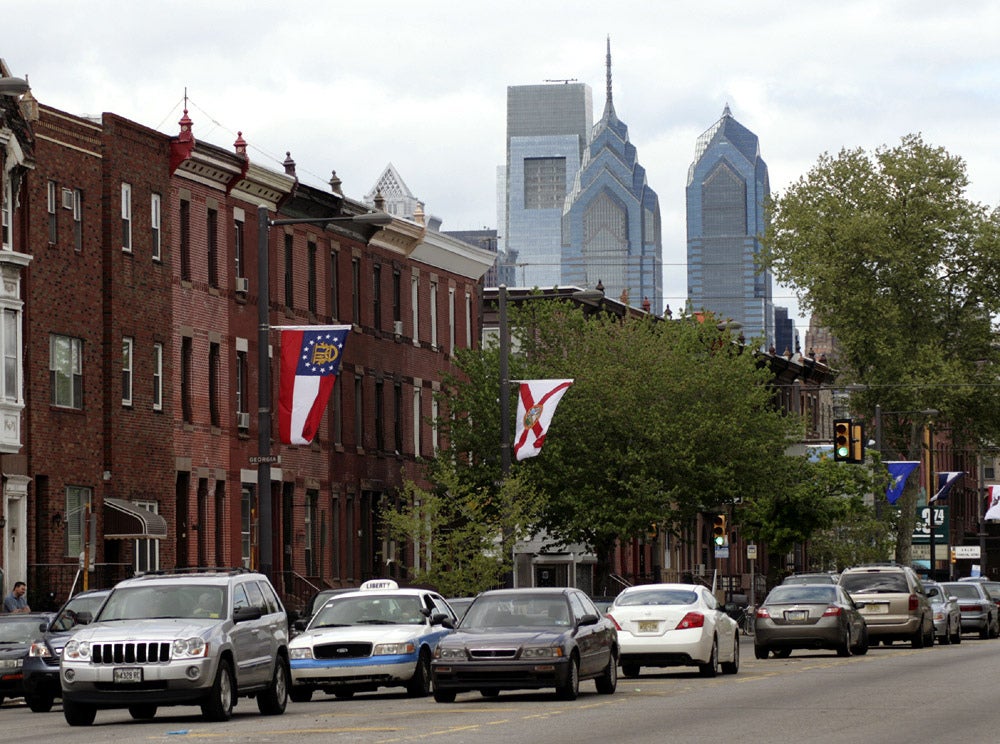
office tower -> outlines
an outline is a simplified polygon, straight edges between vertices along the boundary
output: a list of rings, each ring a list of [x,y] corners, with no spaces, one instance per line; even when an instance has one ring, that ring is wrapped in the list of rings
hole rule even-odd
[[[761,246],[759,239],[765,228],[764,204],[769,192],[768,169],[761,156],[757,136],[734,119],[727,104],[721,118],[697,139],[695,158],[689,169],[686,192],[688,241],[687,250],[689,304],[692,310],[709,310],[724,320],[738,321],[747,340],[758,339],[764,349],[774,343],[774,322],[771,273],[761,269],[759,261]]]
[[[775,339],[774,346],[777,353],[782,354],[787,350],[791,353],[798,351],[798,344],[796,331],[793,318],[789,317],[787,308],[774,306],[775,326]]]
[[[657,195],[647,184],[644,168],[638,163],[636,149],[629,141],[627,126],[617,116],[613,105],[610,44],[609,39],[606,57],[606,101],[602,117],[595,126],[582,163],[565,203],[562,229],[561,284],[592,288],[602,283],[607,296],[637,307],[647,307],[658,313],[662,310],[662,253],[659,205]]]
[[[591,88],[584,84],[565,81],[557,83],[507,87],[507,108],[506,219],[502,229],[505,256],[518,256],[513,271],[515,284],[519,286],[553,287],[561,282],[562,228],[564,202],[568,189],[573,183],[591,135],[593,115]]]

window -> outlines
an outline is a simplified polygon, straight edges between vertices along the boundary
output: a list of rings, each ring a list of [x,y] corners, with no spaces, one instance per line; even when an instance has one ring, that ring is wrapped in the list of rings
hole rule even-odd
[[[2,240],[2,248],[7,251],[12,249],[11,242],[12,208],[13,200],[11,179],[5,178],[0,178],[0,240]]]
[[[467,292],[465,295],[465,348],[472,348],[472,301],[471,294]]]
[[[382,380],[377,380],[375,384],[375,422],[376,450],[382,453],[385,449],[384,424],[384,384]]]
[[[132,188],[130,184],[126,183],[121,183],[121,209],[122,231],[122,249],[128,252],[132,252],[132,237],[131,230],[132,208]]]
[[[73,205],[73,221],[74,249],[81,252],[83,247],[82,240],[82,192],[78,189],[74,189],[72,193]]]
[[[208,281],[209,286],[213,288],[218,288],[219,284],[218,267],[218,213],[216,209],[210,208],[207,211],[206,227],[207,231],[207,259]]]
[[[243,413],[248,412],[249,408],[248,391],[248,356],[247,351],[239,350],[236,355],[236,383],[235,387],[236,397],[235,405],[237,413]]]
[[[161,195],[154,192],[151,196],[151,255],[152,259],[158,261],[162,259],[161,250]]]
[[[51,404],[60,407],[83,409],[82,365],[82,339],[52,334],[50,338],[50,360]]]
[[[310,239],[307,245],[308,277],[307,276],[308,312],[314,315],[317,313],[317,267],[316,263],[317,249],[316,243]]]
[[[318,494],[317,490],[309,489],[306,493],[304,520],[304,543],[305,564],[307,575],[313,576],[318,573],[315,557],[315,531]]]
[[[413,457],[420,457],[420,388],[414,386],[413,391]]]
[[[245,223],[241,214],[234,219],[235,235],[234,255],[235,261],[235,276],[241,278],[245,276]]]
[[[411,277],[411,318],[413,330],[412,331],[412,337],[414,345],[419,345],[418,320],[418,313],[419,309],[418,300],[419,277],[415,275]]]
[[[179,213],[180,227],[179,231],[180,265],[181,280],[191,282],[191,256],[190,233],[190,201],[186,199],[181,199],[179,207]]]
[[[343,444],[343,418],[342,395],[342,387],[341,376],[338,375],[335,380],[334,387],[331,394],[333,401],[333,443],[339,446]]]
[[[163,344],[158,342],[153,344],[153,410],[162,410],[163,406]]]
[[[249,488],[243,487],[241,490],[241,557],[243,568],[250,568],[251,564],[251,533],[253,510],[253,494]]]
[[[48,242],[52,245],[57,244],[58,230],[57,210],[58,206],[58,196],[59,192],[57,183],[54,181],[48,181],[47,198],[48,226]]]
[[[2,390],[2,398],[7,401],[17,402],[21,400],[22,393],[20,378],[20,371],[21,367],[19,351],[20,347],[20,311],[9,308],[4,308],[2,318],[2,326],[0,330],[2,334],[3,363]]]
[[[66,555],[75,557],[83,553],[84,526],[87,522],[87,517],[90,513],[92,493],[90,489],[83,486],[66,486]]]
[[[455,293],[455,288],[449,288],[448,293],[448,326],[449,338],[447,352],[454,354],[456,339],[455,322],[456,324]]]
[[[439,402],[436,398],[432,396],[431,403],[431,436],[432,450],[434,454],[437,454],[439,446],[439,427],[438,423],[439,415]]]
[[[183,422],[187,424],[193,423],[193,372],[192,368],[193,360],[193,339],[189,337],[182,338],[181,357],[181,390]]]
[[[438,317],[437,313],[438,283],[433,280],[430,285],[430,314],[431,344],[432,348],[438,349]]]
[[[402,452],[402,408],[403,404],[402,397],[402,387],[401,383],[395,382],[393,392],[393,444],[395,453],[398,455]]]
[[[294,307],[293,286],[293,238],[292,234],[286,233],[284,237],[284,266],[285,270],[284,277],[284,303],[286,307],[290,308]]]
[[[525,158],[524,163],[524,206],[526,210],[543,209],[562,209],[566,191],[566,158]]]
[[[360,292],[361,281],[360,260],[357,256],[352,259],[352,322],[357,325],[361,325],[361,320],[360,305],[361,307]]]
[[[355,404],[354,408],[355,426],[355,446],[359,449],[364,448],[364,418],[363,395],[363,378],[360,376],[355,376]]]
[[[133,362],[134,338],[125,336],[122,340],[122,406],[132,406],[133,382]]]
[[[394,268],[392,279],[392,317],[394,322],[401,322],[401,288],[400,283],[401,279],[399,270]]]
[[[376,331],[381,330],[381,266],[376,263],[373,267],[373,326]]]
[[[221,426],[220,398],[221,368],[221,361],[220,344],[211,342],[209,350],[209,402],[211,426],[217,428]]]
[[[135,569],[137,573],[142,572],[159,570],[159,540],[155,539],[135,540]],[[159,514],[159,504],[155,501],[136,500],[132,502],[135,506],[146,509],[155,514]]]

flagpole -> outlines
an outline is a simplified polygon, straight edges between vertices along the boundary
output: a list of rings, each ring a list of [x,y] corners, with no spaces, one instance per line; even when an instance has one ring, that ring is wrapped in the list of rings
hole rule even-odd
[[[927,460],[928,469],[927,480],[927,497],[929,512],[929,524],[930,528],[929,539],[930,556],[928,577],[933,581],[935,577],[936,558],[935,553],[935,540],[936,520],[934,514],[936,505],[932,500],[936,492],[935,488],[933,446],[933,422],[927,421],[925,425],[925,433],[928,453]]]
[[[500,384],[500,428],[501,490],[509,474],[511,462],[510,407],[509,350],[509,331],[507,313],[507,288],[505,284],[500,284],[498,290],[499,362]],[[511,540],[511,570],[509,580],[505,578],[504,587],[517,588],[517,568],[515,564],[514,546]],[[507,544],[511,532],[505,515],[501,524],[501,546]],[[503,498],[501,500],[502,508],[506,509]]]

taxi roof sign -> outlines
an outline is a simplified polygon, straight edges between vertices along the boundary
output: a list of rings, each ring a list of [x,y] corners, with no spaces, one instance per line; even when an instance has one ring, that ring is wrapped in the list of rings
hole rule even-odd
[[[360,587],[360,591],[377,590],[394,590],[399,588],[397,582],[387,579],[374,579],[364,582]]]

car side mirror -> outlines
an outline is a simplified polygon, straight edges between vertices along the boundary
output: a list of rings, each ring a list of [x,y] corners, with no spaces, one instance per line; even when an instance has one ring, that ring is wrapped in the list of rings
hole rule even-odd
[[[443,613],[435,613],[430,618],[431,625],[440,625],[446,628],[454,629],[454,623],[448,615]]]
[[[241,622],[259,619],[262,615],[262,611],[259,607],[247,606],[242,606],[234,610],[234,622],[238,623]]]
[[[579,618],[577,625],[580,626],[594,625],[598,623],[599,619],[597,615],[590,613],[585,614]]]

